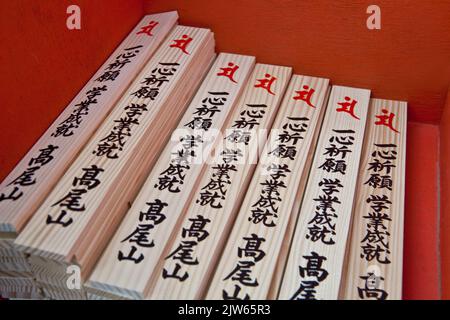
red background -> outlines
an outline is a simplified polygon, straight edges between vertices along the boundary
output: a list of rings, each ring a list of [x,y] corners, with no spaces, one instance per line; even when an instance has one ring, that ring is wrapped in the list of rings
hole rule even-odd
[[[0,59],[1,134],[0,139],[0,179],[3,179],[70,101],[102,63],[145,13],[178,10],[181,24],[210,28],[215,32],[217,50],[255,55],[260,62],[293,66],[296,73],[328,77],[336,84],[370,88],[374,96],[382,98],[408,100],[409,104],[407,159],[404,273],[404,298],[431,299],[450,298],[450,171],[446,165],[450,159],[450,97],[449,91],[450,77],[450,0],[423,1],[419,0],[378,0],[382,15],[382,30],[370,31],[366,28],[366,8],[372,1],[354,0],[277,1],[273,0],[223,1],[197,0],[117,0],[99,1],[77,0],[16,0],[0,2],[0,41],[2,48]],[[66,27],[66,7],[75,3],[81,7],[82,30],[69,31]]]

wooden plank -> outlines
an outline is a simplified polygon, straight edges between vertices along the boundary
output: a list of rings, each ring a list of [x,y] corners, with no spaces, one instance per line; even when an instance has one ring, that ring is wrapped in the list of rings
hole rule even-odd
[[[214,57],[214,41],[212,33],[207,29],[177,26],[166,39],[83,150],[80,155],[65,174],[16,240],[15,246],[24,252],[46,258],[49,263],[58,262],[63,268],[56,273],[65,273],[63,264],[75,264],[80,266],[83,279],[87,276],[121,220],[144,180],[162,147],[169,137],[172,130],[186,108],[190,99]],[[61,286],[65,287],[66,283],[62,281]]]
[[[176,11],[145,16],[86,84],[8,176],[4,180],[0,186],[0,232],[16,234],[21,231],[27,222],[63,174],[73,161],[124,92],[176,23],[178,16]],[[155,25],[150,34],[144,33],[146,26]]]
[[[212,275],[243,199],[265,141],[267,132],[271,127],[291,76],[292,68],[263,64],[257,64],[234,113],[227,123],[224,137],[215,151],[216,156],[205,172],[186,213],[176,233],[175,242],[166,249],[153,273],[152,286],[149,297],[153,299],[201,299],[205,294]],[[267,90],[257,86],[267,73],[277,79],[271,86],[272,94]]]
[[[315,130],[320,127],[329,83],[327,79],[309,77],[296,75],[291,80],[273,127],[269,140],[264,148],[263,155],[256,169],[245,198],[239,212],[206,296],[207,299],[264,299],[268,297],[279,254],[282,249],[285,233],[297,211],[293,211],[300,196],[298,192],[301,180],[306,178],[308,171],[306,167],[309,152],[314,148]]]
[[[341,299],[393,299],[397,300],[402,298],[403,241],[404,213],[407,115],[407,103],[403,102],[377,99],[371,99],[363,150],[359,172],[353,217],[353,221],[342,283]]]
[[[309,178],[299,214],[279,294],[279,299],[337,299],[341,277],[346,245],[349,232],[355,190],[362,147],[370,94],[369,90],[337,86],[333,86],[313,162]]]
[[[114,294],[120,297],[142,299],[146,296],[152,271],[169,240],[171,233],[189,202],[204,170],[208,149],[214,146],[236,104],[254,65],[255,58],[248,56],[220,54],[173,135],[171,140],[166,146],[136,199],[92,274],[87,285],[95,295]],[[224,69],[234,73],[229,77],[223,76]],[[185,158],[184,154],[192,154],[192,157]],[[135,240],[141,233],[141,240]],[[195,120],[198,124],[192,127]]]
[[[65,171],[77,156],[83,147],[111,110],[120,97],[177,22],[178,16],[177,12],[173,11],[165,13],[149,15],[144,17],[93,76],[8,176],[0,186],[0,248],[3,242],[7,242],[16,237]],[[25,254],[16,250],[14,262],[9,261],[5,263],[0,263],[0,274],[14,275],[24,277],[30,276]],[[0,258],[4,255],[0,251]]]
[[[8,277],[0,276],[0,287],[1,289],[0,294],[3,298],[7,298],[24,299],[41,299],[42,297],[39,289],[34,281],[29,277]]]
[[[23,257],[13,256],[0,256],[0,277],[4,276],[7,277],[28,277],[32,278],[33,274],[27,259]],[[0,287],[0,293],[2,290],[1,285]]]
[[[22,253],[16,250],[14,246],[14,239],[3,238],[5,239],[0,240],[0,277],[32,277],[32,272],[26,256]],[[0,293],[4,289],[0,283]]]

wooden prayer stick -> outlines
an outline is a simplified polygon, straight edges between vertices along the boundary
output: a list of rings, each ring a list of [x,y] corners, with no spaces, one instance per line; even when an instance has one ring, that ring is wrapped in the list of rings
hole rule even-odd
[[[306,164],[310,150],[314,150],[315,131],[320,127],[329,81],[325,79],[294,75],[290,82],[271,132],[270,139],[267,143],[233,227],[206,296],[207,299],[267,299],[280,252],[282,248],[286,230],[296,212],[292,212],[299,197],[297,193],[301,180],[306,178],[307,174]]]
[[[145,64],[175,25],[179,16],[176,11],[145,16],[81,90],[8,176],[4,180],[0,186],[0,242],[13,241],[58,181],[105,118]],[[0,274],[11,276],[29,277],[29,266],[27,266],[26,257],[23,253],[16,251],[10,258],[0,256]],[[5,259],[9,260],[14,259],[14,263],[4,263]],[[0,283],[0,295],[3,290]]]
[[[211,69],[174,133],[171,140],[161,154],[135,201],[127,214],[96,267],[87,284],[89,291],[96,295],[119,298],[144,299],[148,293],[151,276],[166,245],[171,242],[171,234],[186,208],[201,177],[201,173],[206,166],[204,157],[208,155],[208,149],[214,146],[235,106],[254,65],[255,57],[227,54],[220,54]]]
[[[365,128],[370,94],[369,90],[337,86],[333,86],[311,169],[290,249],[279,295],[279,299],[337,299],[350,224],[357,178]]]
[[[402,298],[403,227],[404,221],[405,172],[407,117],[407,102],[376,99],[371,99],[362,157],[359,173],[352,229],[347,250],[347,255],[341,287],[341,299],[393,299],[397,300]]]
[[[67,266],[73,264],[80,267],[82,280],[86,278],[116,229],[134,198],[172,130],[185,110],[193,94],[214,58],[214,43],[213,34],[207,29],[178,26],[170,34],[147,64],[107,118],[53,190],[16,240],[15,246],[24,252],[46,259],[57,279],[66,273]],[[67,289],[67,283],[63,280],[56,285],[63,290]]]
[[[290,79],[292,69],[288,67],[257,64],[236,109],[226,125],[227,129],[221,143],[215,151],[215,160],[209,165],[197,189],[182,222],[177,227],[175,241],[161,257],[153,275],[151,293],[148,297],[155,299],[200,299],[204,297],[217,263],[245,194],[268,133],[271,127]],[[260,87],[261,79],[266,79],[267,74],[276,79],[270,86],[270,90]]]

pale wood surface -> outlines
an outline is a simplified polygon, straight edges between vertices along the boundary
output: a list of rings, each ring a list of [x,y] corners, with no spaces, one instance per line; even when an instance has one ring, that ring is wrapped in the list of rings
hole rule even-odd
[[[26,257],[23,253],[16,250],[13,244],[13,239],[4,239],[0,241],[0,277],[32,277],[32,271]],[[4,289],[0,283],[0,292]]]
[[[239,97],[254,65],[255,58],[248,56],[220,54],[193,100],[178,127],[180,134],[176,130],[171,140],[164,149],[133,204],[108,246],[90,278],[87,286],[91,288],[95,295],[96,290],[100,290],[130,298],[144,299],[147,293],[150,277],[165,247],[170,240],[171,232],[184,211],[191,198],[205,167],[204,157],[207,153],[208,148],[213,147],[218,139],[217,135],[207,138],[213,128],[220,133],[235,107]],[[180,192],[171,192],[169,188],[158,188],[160,173],[164,172],[173,158],[173,153],[179,150],[180,144],[179,138],[187,134],[202,135],[204,142],[198,142],[195,149],[196,156],[192,158],[188,168],[183,171],[183,184],[175,184]],[[128,260],[118,260],[118,255],[120,251],[126,255],[132,248],[131,244],[123,240],[133,233],[139,223],[140,212],[145,212],[149,207],[148,202],[155,203],[159,201],[166,204],[161,213],[165,215],[165,220],[157,224],[150,231],[149,237],[154,243],[153,247],[135,246],[139,249],[135,256],[143,255],[143,260],[138,263]],[[200,129],[191,130],[185,125],[195,118],[198,108],[205,104],[201,101],[211,96],[210,92],[227,92],[226,101],[217,109],[221,111],[213,114],[211,129],[207,131]],[[227,67],[229,63],[240,66],[234,74],[234,82],[227,77],[217,75],[223,67]]]
[[[80,265],[85,277],[89,272],[126,211],[128,204],[133,199],[163,144],[168,138],[171,130],[185,109],[193,93],[214,57],[214,40],[211,32],[205,29],[177,26],[170,34],[144,68],[119,102],[48,197],[16,240],[16,246],[25,252],[53,260]],[[101,184],[83,195],[82,202],[86,207],[84,212],[71,213],[72,223],[66,227],[56,224],[46,224],[47,215],[52,215],[55,219],[59,214],[61,209],[53,205],[65,196],[71,190],[74,177],[78,177],[83,173],[82,168],[95,165],[104,170],[99,177]],[[116,159],[96,156],[93,152],[97,150],[97,146],[116,126],[116,120],[126,116],[126,107],[133,103],[138,104],[146,104],[148,110],[139,117],[139,125],[132,127],[131,134]],[[155,99],[134,96],[155,68],[160,67],[159,63],[179,63],[177,70],[161,88],[159,93]],[[193,38],[188,47],[189,53],[184,53],[180,48],[171,46],[185,35]]]
[[[195,193],[185,216],[179,225],[173,244],[167,248],[161,257],[160,262],[153,273],[153,286],[148,297],[152,299],[200,299],[204,297],[209,284],[242,201],[259,157],[263,149],[267,133],[271,128],[290,78],[292,69],[288,67],[276,66],[264,64],[257,64],[236,109],[226,125],[227,131],[222,142],[214,152],[218,159],[209,165]],[[177,263],[181,260],[170,259],[166,257],[176,251],[182,241],[195,241],[196,237],[184,237],[182,229],[189,229],[193,219],[198,219],[199,214],[204,219],[210,219],[204,229],[209,235],[197,243],[192,252],[193,260],[197,260],[198,264],[193,265]],[[218,190],[216,183],[223,184],[222,191],[218,192],[225,198],[206,204],[202,204],[202,194],[211,182],[214,190]],[[246,128],[236,129],[235,125],[248,113],[252,115],[256,114],[260,116],[252,130]],[[264,78],[265,73],[277,78],[272,87],[273,95],[266,90],[254,87],[258,79]],[[246,143],[239,140],[235,142],[225,138],[237,131],[241,133],[252,132],[251,140]],[[176,278],[163,277],[163,272],[172,273],[178,264],[182,266],[178,273],[181,277],[185,272],[190,275],[182,281]],[[229,150],[237,150],[242,154],[232,161],[224,162],[220,155]],[[218,164],[225,166],[232,166],[234,170],[229,170],[226,178],[218,179]],[[265,107],[249,107],[249,105],[265,105]]]
[[[0,293],[3,298],[14,299],[43,299],[39,289],[31,278],[27,277],[4,277],[0,276],[0,285],[1,291]]]
[[[366,132],[358,179],[352,229],[347,250],[347,255],[341,287],[341,299],[369,299],[368,293],[373,293],[373,298],[380,298],[397,300],[402,298],[403,241],[405,184],[407,117],[407,103],[398,101],[371,99]],[[381,210],[381,214],[386,214],[386,218],[381,221],[382,226],[374,226],[368,227],[369,220],[367,216],[376,212],[371,207],[375,203],[366,201],[374,196],[385,197],[392,203],[386,203],[387,209]],[[390,176],[392,181],[391,189],[367,183],[371,178],[372,174],[378,174],[382,176]],[[379,116],[384,116],[393,113],[392,129],[385,125],[381,125]],[[387,175],[386,167],[378,168],[374,171],[371,169],[376,161],[388,165],[395,165]],[[369,273],[373,273],[372,279],[379,284],[368,285],[370,290],[366,290],[366,280],[360,277],[367,277]],[[381,151],[383,156],[397,158],[385,160],[377,154],[373,154]],[[396,145],[396,147],[381,147],[374,144],[389,144]],[[364,248],[367,244],[370,249],[370,254],[366,256]],[[378,229],[380,238],[376,235],[375,228]],[[376,246],[381,247],[377,255]],[[377,280],[373,277],[383,277]]]
[[[0,195],[10,195],[16,185],[10,184],[19,177],[30,167],[29,162],[40,155],[40,150],[46,148],[50,145],[58,147],[51,154],[53,159],[33,173],[34,184],[19,187],[23,195],[16,200],[6,200],[0,201],[0,232],[15,234],[21,231],[27,222],[55,185],[105,118],[130,84],[176,23],[178,16],[176,11],[171,12],[144,16],[143,18],[87,83],[60,115],[4,180],[0,187]],[[83,116],[81,122],[73,130],[73,134],[69,136],[52,136],[60,124],[70,116],[82,101],[86,100],[86,92],[92,89],[106,85],[108,89],[99,96],[95,97],[98,103],[90,105],[89,114]],[[137,46],[142,46],[134,57],[129,58],[130,62],[123,66],[114,81],[106,81],[102,82],[96,81],[108,68],[109,64],[114,63],[119,55],[128,53],[125,49]],[[160,23],[152,30],[152,36],[137,33],[152,21]]]
[[[225,295],[232,296],[236,295],[239,299],[267,299],[275,270],[278,256],[282,247],[286,229],[293,214],[292,210],[297,200],[297,190],[303,175],[308,156],[312,146],[316,128],[320,126],[322,110],[325,106],[325,98],[327,94],[329,81],[325,79],[302,76],[293,76],[273,126],[270,139],[264,148],[263,155],[257,167],[243,203],[237,217],[206,296],[207,299],[224,299]],[[278,192],[271,196],[282,200],[273,205],[278,208],[276,216],[269,216],[266,221],[253,222],[252,211],[262,195],[268,196],[267,186],[261,185],[270,180],[277,180],[284,183],[285,188],[279,187]],[[293,158],[280,158],[272,152],[282,144],[278,135],[289,128],[285,124],[292,125],[297,129],[305,129],[300,135],[301,139],[294,145],[297,151]],[[263,239],[256,254],[261,257],[256,262],[253,256],[248,256],[239,249],[245,247],[244,237],[251,237],[253,234]],[[251,267],[242,269],[250,269],[248,282],[255,284],[251,286],[234,279],[237,274],[233,272],[238,265],[245,264]],[[303,91],[305,86],[316,91],[311,96],[311,105],[304,101],[294,99],[298,91]],[[270,176],[274,172],[270,168],[274,163],[282,166],[287,165],[290,171],[284,173],[286,177],[277,179]],[[305,118],[308,120],[297,122],[291,118]],[[292,140],[285,144],[291,146]]]
[[[347,239],[350,225],[354,196],[368,108],[370,94],[369,90],[337,86],[333,86],[312,165],[311,170],[296,226],[279,294],[280,299],[302,298],[305,290],[298,290],[303,286],[307,286],[312,280],[319,283],[310,290],[314,291],[313,296],[317,299],[337,299],[341,277]],[[333,192],[330,197],[337,197],[340,202],[331,204],[335,210],[336,217],[332,217],[330,224],[334,226],[334,234],[328,232],[324,238],[314,239],[309,232],[313,226],[316,211],[321,212],[317,207],[320,203],[314,200],[324,195],[323,188],[318,184],[326,178],[334,181],[339,180],[342,187],[338,188],[339,193]],[[346,169],[345,175],[339,172],[328,172],[320,168],[329,157],[335,160],[341,159],[342,154],[325,155],[326,149],[332,144],[339,148],[346,147],[352,151],[345,156]],[[306,267],[305,256],[311,256],[314,252],[327,259],[317,267],[321,270],[317,274],[323,277],[327,271],[326,277],[320,281],[316,280],[317,275],[306,272],[301,276],[300,267]],[[338,103],[346,102],[346,97],[350,98],[348,102],[357,101],[354,108],[354,118],[350,113],[337,111],[344,107]],[[345,137],[340,140],[344,143],[350,141],[350,136],[354,137],[353,145],[340,145],[338,138],[331,139],[334,137]],[[332,130],[353,130],[355,134],[338,134]],[[326,224],[323,226],[317,221],[318,227],[333,229]],[[331,241],[335,244],[325,244]]]
[[[291,217],[286,229],[282,245],[279,252],[277,261],[267,298],[268,299],[272,300],[277,298],[285,267],[290,247],[291,242],[295,228],[296,222],[306,187],[312,163],[314,157],[314,153],[320,132],[327,104],[331,90],[331,86],[329,85],[324,101],[324,106],[320,112],[318,123],[315,128],[314,136],[312,138],[312,144],[309,150],[308,154],[297,191],[296,197],[291,212],[292,212]]]

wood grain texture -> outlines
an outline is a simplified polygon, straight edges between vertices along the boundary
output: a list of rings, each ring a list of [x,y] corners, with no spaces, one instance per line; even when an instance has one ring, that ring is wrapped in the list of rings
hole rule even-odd
[[[297,192],[302,179],[306,179],[309,170],[305,167],[310,151],[314,149],[316,128],[320,127],[328,89],[328,79],[294,75],[290,83],[277,116],[273,125],[271,135],[256,169],[246,195],[216,269],[206,296],[207,299],[227,299],[231,297],[242,299],[264,299],[268,297],[280,253],[284,245],[285,233],[289,224],[294,223],[296,216],[295,207],[301,197]],[[296,152],[289,157],[281,156],[274,151],[283,146],[295,146]],[[295,99],[306,87],[314,91],[309,104],[303,100]],[[282,135],[290,132],[290,128],[299,129],[297,137],[302,137],[296,142],[282,139]],[[255,247],[246,241],[256,241],[260,244]],[[270,191],[274,185],[278,185],[274,191]],[[260,216],[258,208],[262,208],[263,212]],[[244,277],[240,275],[249,275]]]
[[[132,201],[160,150],[169,137],[171,131],[187,106],[189,101],[214,57],[214,41],[211,31],[204,29],[177,26],[170,34],[144,68],[69,169],[17,239],[15,245],[23,251],[61,264],[74,263],[81,267],[83,279],[88,274],[126,211],[128,203]],[[101,184],[82,195],[86,210],[77,214],[71,213],[71,223],[65,227],[60,224],[48,224],[48,217],[57,218],[61,211],[55,204],[73,189],[74,177],[79,177],[82,169],[95,164],[107,174],[97,177]],[[96,153],[97,145],[116,128],[118,119],[127,118],[130,106],[140,105],[145,104],[148,111],[134,114],[140,115],[138,125],[132,127],[126,140],[116,158]],[[179,63],[175,71],[162,70],[170,74],[166,83],[161,86],[159,94],[151,98],[135,94],[160,67],[160,63]],[[184,36],[193,37],[188,47],[189,52],[185,53],[173,44]],[[154,135],[157,139],[147,139]]]
[[[408,101],[410,120],[437,124],[440,120],[450,79],[450,35],[448,31],[450,24],[450,2],[446,0],[422,1],[401,1],[381,0],[377,1],[363,0],[338,0],[331,3],[327,0],[303,1],[289,0],[285,1],[265,0],[236,1],[219,2],[204,0],[176,0],[167,1],[144,0],[145,12],[158,12],[175,8],[179,11],[182,23],[211,28],[217,33],[217,49],[247,54],[258,52],[258,59],[272,64],[283,63],[294,66],[294,73],[315,75],[330,78],[332,83],[372,89],[373,96]],[[367,6],[377,4],[381,10],[381,30],[367,30]]]
[[[14,299],[43,299],[39,289],[31,278],[9,277],[0,277],[0,281],[1,295],[3,298]]]
[[[162,14],[145,16],[141,20],[74,98],[3,182],[0,187],[0,242],[7,242],[12,240],[23,227],[82,149],[88,140],[111,110],[117,101],[130,84],[176,23],[178,16],[176,11]],[[16,251],[5,256],[2,252],[0,258],[0,274],[10,276],[31,277],[30,268],[28,264],[26,254]],[[157,23],[151,34],[141,33],[143,27],[152,22]],[[0,286],[0,292],[10,289]]]
[[[450,299],[450,169],[448,165],[450,162],[450,87],[449,87],[445,109],[440,124],[440,175],[440,199],[441,201],[440,206],[441,214],[440,219],[441,223],[440,230],[441,256],[442,288],[442,299]]]
[[[296,225],[295,223],[298,218],[298,214],[303,198],[311,168],[312,162],[314,158],[315,150],[319,135],[320,135],[322,122],[326,111],[325,105],[328,102],[331,91],[331,85],[329,85],[328,90],[324,99],[324,106],[321,111],[321,114],[315,129],[314,135],[312,138],[312,143],[305,162],[303,175],[298,186],[296,200],[292,208],[292,212],[291,223],[288,224],[285,234],[282,246],[280,250],[277,263],[272,280],[268,296],[267,298],[272,300],[277,299],[286,264],[293,235]]]
[[[341,293],[340,298],[353,300],[360,299],[387,299],[398,300],[402,299],[403,243],[406,153],[407,103],[395,101],[376,99],[371,99],[370,104],[363,150],[361,158],[353,216],[353,224],[347,248],[347,255],[341,285]],[[389,124],[389,122],[381,122],[379,117],[393,114],[392,129],[379,123]],[[391,179],[393,185],[385,184],[370,178],[383,176]],[[377,161],[383,165],[378,167]],[[396,167],[386,167],[392,165]]]
[[[244,88],[255,62],[255,57],[227,54],[220,54],[178,125],[177,129],[156,162],[134,202],[108,246],[90,278],[87,287],[92,289],[91,293],[98,295],[102,294],[135,299],[144,299],[148,293],[152,274],[166,245],[171,242],[171,233],[183,215],[204,170],[205,166],[205,156],[209,153],[208,149],[214,147],[227,120],[236,106],[238,99]],[[163,221],[154,224],[147,236],[147,243],[135,244],[130,241],[125,241],[140,225],[151,222],[139,218],[141,212],[147,212],[150,205],[153,209],[156,203],[161,203],[165,206],[156,213],[166,216]],[[187,153],[196,153],[186,163],[182,162],[181,175],[172,175],[178,178],[173,187],[169,185],[162,185],[162,180],[171,164],[175,166],[179,150],[183,150]],[[198,128],[191,128],[187,124],[203,113],[200,108],[209,108],[211,103],[217,103],[218,112],[214,112],[211,116],[211,125],[210,129]],[[226,77],[219,75],[222,68],[227,67],[230,63],[239,66],[233,77],[234,81]],[[194,148],[186,150],[181,139],[191,135],[201,137],[201,141],[197,140]],[[139,261],[133,260],[119,259],[120,254],[126,256],[133,250],[137,251],[133,256],[137,258],[142,257]],[[224,92],[228,94],[214,96],[214,94]]]
[[[279,293],[278,299],[303,299],[307,298],[324,299],[337,299],[340,284],[345,252],[350,225],[353,206],[353,202],[367,116],[370,94],[370,90],[333,86],[311,169],[291,244],[288,258]],[[333,164],[329,168],[326,164],[331,158],[332,162],[342,160],[346,166],[343,171]],[[352,111],[351,107],[345,108],[342,102],[356,102]],[[348,152],[328,152],[335,147],[341,150],[351,150]],[[345,132],[352,129],[353,133]]]
[[[15,234],[20,231],[82,149],[92,135],[106,117],[127,88],[176,23],[178,16],[176,12],[165,13],[165,14],[145,16],[105,62],[64,110],[2,183],[0,187],[0,232],[5,233],[10,232]],[[148,25],[151,21],[158,22],[151,36],[139,33],[144,26]],[[105,73],[117,70],[121,72],[113,80],[101,78]],[[95,88],[105,88],[92,98],[87,98]],[[109,68],[117,61],[129,61],[121,67]],[[52,150],[44,158],[45,163],[36,161],[47,150]],[[26,176],[29,171],[30,177],[25,180],[21,178]],[[81,111],[77,111],[82,107],[87,107]],[[30,169],[38,168],[30,172]],[[130,48],[138,49],[126,50]]]
[[[28,262],[25,255],[15,249],[14,244],[14,239],[2,239],[0,242],[0,277],[32,277],[32,273]],[[2,288],[0,284],[0,293],[3,288]]]
[[[214,152],[216,157],[213,163],[208,166],[195,192],[188,209],[176,233],[175,239],[161,257],[162,263],[154,270],[153,285],[149,295],[150,299],[200,299],[204,297],[230,231],[245,194],[258,160],[263,149],[266,132],[271,128],[292,72],[292,68],[262,64],[257,64],[235,109],[226,126],[226,131],[222,142]],[[206,224],[204,229],[208,234],[205,238],[202,234],[197,240],[194,233],[190,235],[184,230],[190,230],[193,221],[198,221],[199,217],[209,220]],[[272,88],[274,95],[263,89],[255,87],[259,79],[263,79],[265,74],[269,74],[277,79]],[[196,242],[192,249],[192,258],[184,260],[188,263],[179,260],[184,245],[190,241]],[[230,150],[238,151],[238,156],[231,160],[225,156],[230,154]],[[257,120],[253,123],[243,126],[242,119]],[[248,133],[252,134],[249,140],[240,140]],[[190,261],[198,261],[191,265]]]
[[[0,138],[0,181],[2,181],[52,123],[105,60],[134,27],[143,16],[141,0],[120,0],[102,1],[80,0],[75,1],[67,0],[50,1],[17,0],[0,2],[0,40],[3,45],[3,50],[0,59],[0,95],[2,99],[2,116],[0,120],[2,131]],[[81,11],[81,30],[70,30],[66,28],[67,7],[74,4],[80,5]]]

